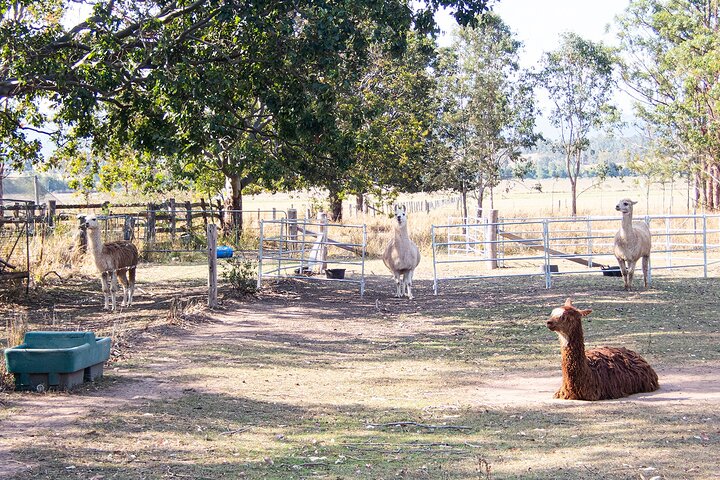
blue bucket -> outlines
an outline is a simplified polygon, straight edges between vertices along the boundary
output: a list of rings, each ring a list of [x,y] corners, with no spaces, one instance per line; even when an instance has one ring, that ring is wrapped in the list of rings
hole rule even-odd
[[[231,258],[233,255],[233,248],[229,246],[218,246],[216,249],[216,257],[219,258]]]

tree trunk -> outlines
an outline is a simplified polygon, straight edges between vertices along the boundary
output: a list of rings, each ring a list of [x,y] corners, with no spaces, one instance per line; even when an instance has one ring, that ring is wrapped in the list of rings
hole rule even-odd
[[[463,223],[467,223],[468,221],[468,217],[467,194],[467,187],[466,189],[464,182],[463,185],[461,193],[461,200],[462,206],[461,204],[462,211]]]
[[[356,197],[356,212],[358,212],[358,213],[363,211],[363,206],[365,202],[365,199],[364,194],[357,194]]]
[[[232,174],[227,176],[227,180],[230,187],[231,195],[225,199],[225,211],[223,221],[223,227],[227,233],[236,229],[238,233],[242,232],[243,227],[242,208],[242,180],[239,174]]]
[[[573,217],[577,216],[577,182],[579,175],[581,156],[580,158],[581,152],[579,152],[574,155],[568,154],[566,161],[567,171],[571,186],[571,216]]]
[[[712,200],[712,210],[716,211],[720,206],[720,167],[715,163],[712,168],[712,176],[710,180],[712,185],[712,193],[713,191]]]
[[[711,184],[710,167],[705,160],[703,163],[703,201],[705,205],[706,210],[711,208]]]
[[[330,220],[334,222],[338,222],[342,220],[342,199],[340,193],[336,191],[330,190],[329,194],[330,214]]]
[[[4,204],[3,203],[4,197],[4,192],[3,183],[5,175],[5,164],[1,162],[0,163],[0,205]]]
[[[477,202],[476,218],[481,218],[483,217],[484,201],[484,189],[480,188],[479,187],[477,194],[478,195]]]

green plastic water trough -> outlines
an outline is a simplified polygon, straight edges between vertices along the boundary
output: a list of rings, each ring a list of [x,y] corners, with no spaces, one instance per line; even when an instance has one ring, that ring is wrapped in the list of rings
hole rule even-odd
[[[51,388],[68,389],[88,381],[93,381],[102,375],[104,363],[108,360],[110,355],[111,341],[109,337],[96,338],[94,332],[27,332],[22,344],[5,350],[5,359],[8,373],[14,373],[16,390],[41,390]]]

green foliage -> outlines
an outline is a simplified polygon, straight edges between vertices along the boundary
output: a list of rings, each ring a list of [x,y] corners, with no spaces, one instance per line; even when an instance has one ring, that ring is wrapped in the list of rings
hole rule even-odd
[[[679,161],[687,165],[682,171],[697,173],[699,185],[710,208],[720,208],[717,198],[712,192],[718,188],[719,181],[715,172],[720,165],[720,84],[720,16],[717,0],[633,0],[619,20],[619,36],[626,59],[622,71],[623,78],[639,99],[635,106],[637,115],[646,122],[649,136],[653,141],[648,157],[649,161],[666,163],[664,170],[671,171]]]
[[[383,1],[365,0],[334,2],[261,0],[256,2],[204,1],[182,4],[152,1],[141,3],[108,0],[50,1],[30,0],[4,6],[0,27],[0,158],[17,165],[26,160],[43,163],[38,142],[28,138],[27,131],[48,128],[50,137],[61,147],[53,163],[67,165],[76,186],[89,191],[100,181],[103,188],[123,187],[144,191],[156,191],[179,186],[217,192],[228,178],[233,186],[232,206],[239,207],[242,188],[257,185],[275,189],[311,184],[334,185],[346,190],[361,144],[355,135],[364,118],[392,117],[392,103],[380,105],[376,111],[364,102],[362,83],[374,58],[400,59],[408,46],[408,33],[415,27],[418,37],[425,40],[436,31],[433,14],[439,7],[449,7],[462,25],[473,21],[475,15],[486,8],[486,0],[433,0],[414,10],[403,0]],[[418,126],[390,140],[395,158],[402,158],[410,148],[398,151],[395,147],[425,129],[420,121],[403,123]],[[80,3],[84,19],[66,27],[61,19]],[[426,66],[408,71],[406,81]]]
[[[442,52],[438,67],[441,77],[442,106],[444,127],[443,137],[454,156],[449,170],[445,161],[439,169],[438,179],[443,185],[460,190],[476,190],[481,205],[485,190],[499,184],[503,168],[525,177],[529,169],[528,161],[522,158],[521,149],[533,146],[539,137],[534,131],[536,114],[532,86],[519,66],[519,51],[522,45],[498,16],[486,13],[476,26],[458,29],[452,47]]]
[[[225,280],[229,282],[236,292],[244,295],[249,294],[253,294],[257,292],[257,263],[247,260],[234,257],[228,260],[227,266],[222,275]]]
[[[609,102],[615,83],[613,72],[617,61],[616,54],[610,47],[584,39],[575,33],[563,33],[560,45],[556,50],[545,53],[541,61],[541,70],[533,75],[537,84],[547,90],[550,98],[554,105],[550,115],[551,123],[559,129],[561,135],[556,148],[565,155],[567,174],[571,184],[572,196],[572,214],[576,215],[576,182],[580,174],[582,155],[590,146],[589,136],[592,131],[618,122],[619,116],[616,108]]]

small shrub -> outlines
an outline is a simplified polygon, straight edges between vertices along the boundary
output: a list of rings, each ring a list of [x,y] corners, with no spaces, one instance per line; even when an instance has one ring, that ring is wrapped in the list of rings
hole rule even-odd
[[[237,292],[243,294],[253,294],[257,292],[257,266],[255,262],[248,260],[237,258],[233,258],[228,261],[228,267],[222,274],[224,279],[228,281]]]

